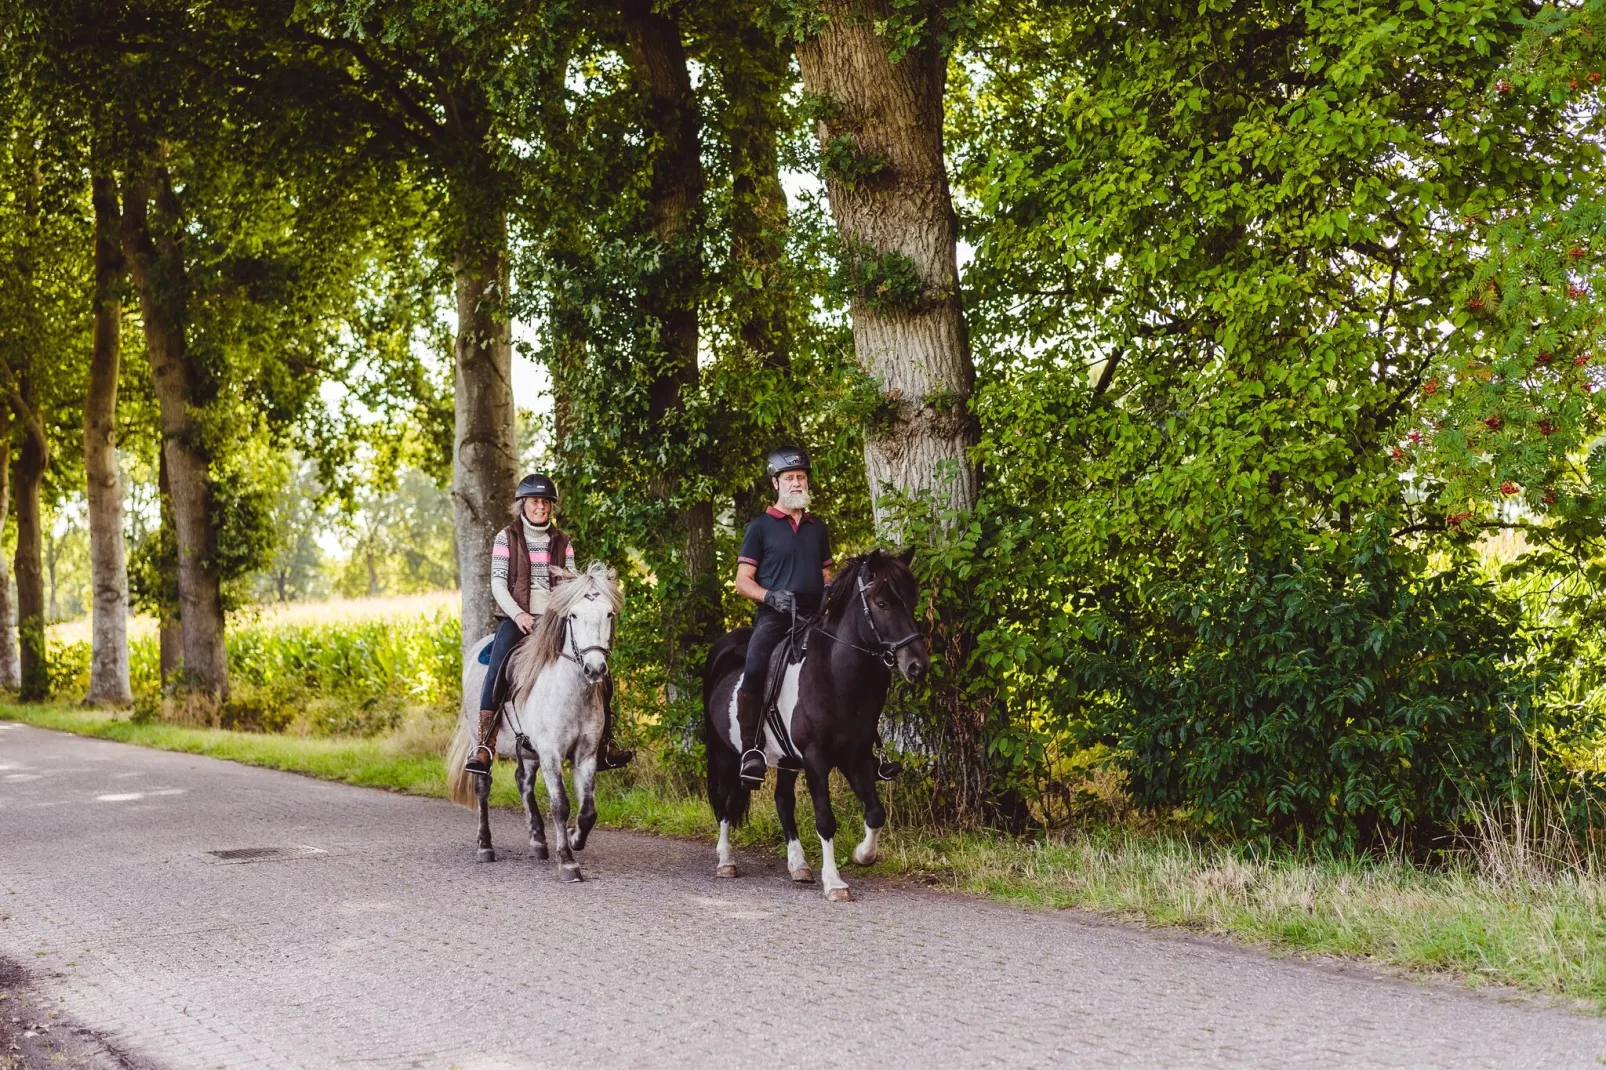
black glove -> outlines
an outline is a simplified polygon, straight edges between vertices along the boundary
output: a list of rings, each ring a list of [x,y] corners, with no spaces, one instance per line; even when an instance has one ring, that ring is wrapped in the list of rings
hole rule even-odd
[[[791,614],[795,609],[795,597],[792,591],[780,589],[772,589],[765,592],[764,603],[776,611],[783,614]]]

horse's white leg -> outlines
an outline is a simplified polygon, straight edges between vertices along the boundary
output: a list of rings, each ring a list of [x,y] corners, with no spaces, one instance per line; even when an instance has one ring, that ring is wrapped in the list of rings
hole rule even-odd
[[[787,841],[786,847],[787,857],[787,866],[792,880],[799,883],[812,883],[814,877],[799,839],[794,838]]]
[[[535,793],[535,783],[538,764],[516,756],[516,766],[519,792],[527,813],[530,846],[538,859],[545,859],[549,857],[545,836],[543,820]]]
[[[576,827],[572,840],[572,848],[577,851],[584,849],[597,818],[594,790],[597,761],[596,748],[592,747],[589,753],[581,757],[574,763],[573,774],[575,795],[580,806]]]
[[[719,835],[716,847],[717,861],[716,876],[723,878],[733,878],[738,876],[738,871],[734,859],[730,841],[730,825],[728,821],[721,820],[719,824]]]
[[[848,886],[840,877],[834,854],[834,840],[821,836],[820,840],[823,854],[821,870],[821,880],[826,898],[831,901],[847,901],[853,898]]]
[[[583,879],[578,865],[573,856],[568,826],[568,820],[570,815],[569,802],[564,782],[562,758],[556,751],[548,752],[543,750],[540,759],[548,789],[551,818],[560,866],[559,877],[562,882],[571,882]]]
[[[864,866],[872,865],[878,857],[878,843],[879,829],[872,828],[866,823],[865,828],[865,836],[855,849],[852,856],[855,863]]]
[[[801,883],[813,882],[813,874],[809,867],[800,842],[796,821],[796,785],[797,775],[796,771],[777,769],[775,800],[777,812],[786,840],[787,866],[792,880]]]
[[[813,803],[816,830],[820,840],[823,854],[821,876],[824,894],[829,901],[845,901],[853,899],[847,884],[840,878],[834,854],[834,840],[837,824],[829,793],[829,766],[819,769],[817,760],[805,751],[805,775]]]

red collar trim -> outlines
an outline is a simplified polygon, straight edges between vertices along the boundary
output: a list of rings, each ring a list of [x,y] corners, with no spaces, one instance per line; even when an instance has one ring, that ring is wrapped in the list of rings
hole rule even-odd
[[[790,514],[773,505],[766,509],[766,514],[773,518],[786,520],[795,531],[800,527],[801,523],[813,521],[817,519],[805,510],[800,520],[794,522]]]

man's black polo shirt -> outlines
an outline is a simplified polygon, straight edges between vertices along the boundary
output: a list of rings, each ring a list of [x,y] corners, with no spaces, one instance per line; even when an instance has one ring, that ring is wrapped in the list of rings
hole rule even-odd
[[[824,522],[806,512],[796,525],[789,514],[773,506],[747,525],[738,560],[756,566],[756,581],[766,589],[782,589],[817,599],[824,589],[822,570],[833,564],[828,531]]]

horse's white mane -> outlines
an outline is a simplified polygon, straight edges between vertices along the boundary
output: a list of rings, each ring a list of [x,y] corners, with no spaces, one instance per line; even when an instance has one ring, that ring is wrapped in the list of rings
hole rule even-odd
[[[617,585],[617,573],[600,562],[593,562],[586,571],[571,573],[557,566],[550,568],[551,594],[547,609],[530,633],[517,644],[509,656],[509,677],[511,684],[511,698],[515,705],[521,705],[533,689],[542,672],[563,654],[566,640],[566,621],[571,610],[588,601],[603,600],[606,611],[617,613],[622,603],[622,596]]]

